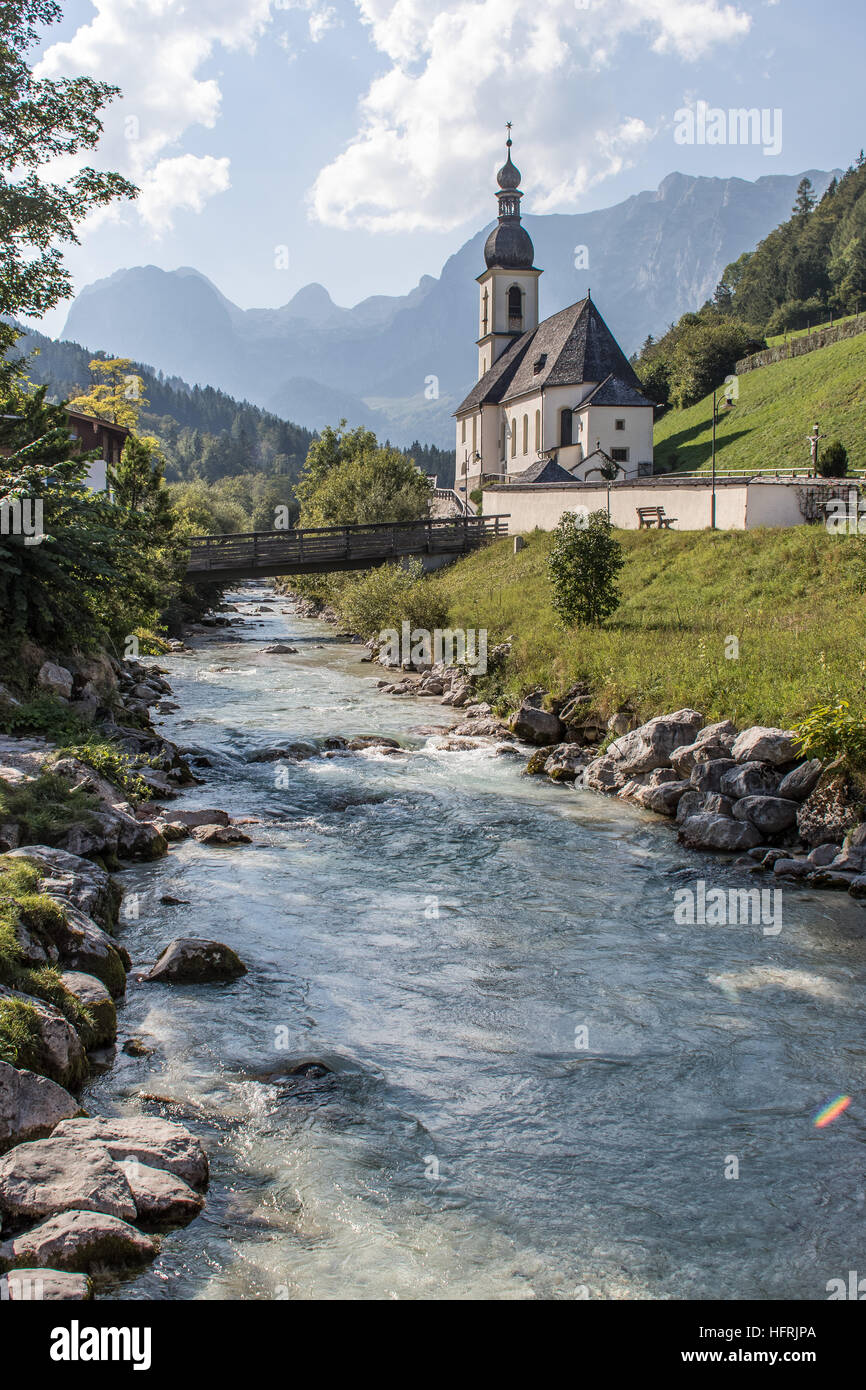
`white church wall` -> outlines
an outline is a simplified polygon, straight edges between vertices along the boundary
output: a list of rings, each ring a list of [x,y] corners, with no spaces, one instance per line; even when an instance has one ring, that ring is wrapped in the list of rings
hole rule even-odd
[[[510,534],[553,529],[564,512],[582,510],[608,510],[608,487],[588,484],[565,484],[561,486],[507,485],[484,492],[483,511],[485,515],[508,515]],[[619,528],[633,530],[639,527],[638,508],[662,506],[668,517],[676,518],[673,530],[700,530],[710,527],[712,491],[709,483],[635,483],[615,483],[610,490],[610,514],[612,523]],[[805,523],[794,484],[743,481],[734,483],[719,482],[716,491],[716,525],[721,530],[742,530],[765,526],[785,527]]]
[[[638,463],[653,462],[653,407],[606,407],[590,406],[578,415],[582,427],[577,434],[586,454],[592,453],[598,440],[603,451],[611,456],[613,448],[627,448],[629,452],[627,462],[621,464],[627,477],[636,477],[638,473]],[[619,431],[616,427],[616,420],[624,420],[624,429]]]

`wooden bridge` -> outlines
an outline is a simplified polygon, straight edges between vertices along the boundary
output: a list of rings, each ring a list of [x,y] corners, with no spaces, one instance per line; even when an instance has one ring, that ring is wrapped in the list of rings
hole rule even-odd
[[[187,578],[198,583],[230,583],[241,579],[368,568],[410,556],[424,557],[458,556],[508,534],[508,516],[466,516],[408,522],[191,537]]]

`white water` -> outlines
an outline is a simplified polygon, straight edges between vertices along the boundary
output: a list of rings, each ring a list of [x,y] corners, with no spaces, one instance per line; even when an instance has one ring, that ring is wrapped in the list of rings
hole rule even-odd
[[[262,818],[252,846],[218,850],[185,841],[161,861],[123,874],[126,890],[140,892],[140,919],[122,925],[123,940],[139,964],[177,934],[213,936],[237,948],[250,972],[233,986],[131,986],[120,1035],[146,1036],[156,1051],[146,1059],[125,1056],[90,1089],[90,1109],[173,1116],[200,1132],[213,1160],[207,1211],[187,1229],[168,1233],[156,1264],[107,1290],[121,1298],[826,1298],[826,1281],[865,1266],[862,1093],[866,1061],[861,1008],[866,914],[845,895],[784,889],[784,930],[775,938],[752,926],[688,927],[673,923],[673,890],[696,882],[754,888],[756,881],[721,861],[680,850],[669,824],[613,801],[521,776],[522,763],[484,750],[444,752],[429,729],[453,718],[435,701],[389,699],[374,690],[378,668],[360,664],[361,649],[335,641],[327,625],[280,614],[280,600],[259,593],[276,611],[250,620],[242,645],[215,641],[167,663],[181,711],[162,722],[167,736],[209,752],[215,765],[184,802]],[[402,757],[355,753],[289,765],[288,786],[276,786],[276,765],[245,763],[248,752],[292,739],[363,733],[392,734],[414,751]],[[839,1091],[854,1095],[854,1105],[826,1130],[813,1127],[813,1113]],[[322,1079],[287,1076],[293,1061],[321,1057],[335,1069]],[[277,636],[300,648],[297,657],[257,654]],[[739,1179],[725,1180],[728,1155],[739,1159]],[[186,907],[160,905],[164,893],[190,900]],[[577,1026],[588,1027],[588,1048],[575,1047]]]

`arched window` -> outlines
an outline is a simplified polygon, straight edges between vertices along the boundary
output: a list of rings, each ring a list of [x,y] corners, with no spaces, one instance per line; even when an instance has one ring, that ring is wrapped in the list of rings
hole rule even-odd
[[[517,447],[517,435],[516,418],[511,421],[511,453],[512,457],[516,457]]]
[[[488,330],[488,308],[489,298],[487,288],[485,288],[483,293],[482,306],[482,336],[486,335]]]
[[[528,454],[528,449],[529,423],[528,414],[524,414],[522,428],[522,450],[523,454]]]
[[[500,453],[500,457],[504,460],[506,457],[506,444],[507,422],[503,417],[501,428]]]
[[[513,284],[508,290],[507,298],[508,310],[508,325],[510,329],[522,328],[523,320],[523,296],[520,287]]]
[[[560,446],[565,447],[572,445],[572,409],[566,408],[560,412]]]
[[[535,448],[537,453],[540,453],[541,449],[541,410],[536,410],[535,417]]]
[[[461,443],[466,443],[466,421],[465,416],[461,423]]]
[[[472,422],[472,443],[473,453],[476,449],[477,445],[477,417],[473,415]]]

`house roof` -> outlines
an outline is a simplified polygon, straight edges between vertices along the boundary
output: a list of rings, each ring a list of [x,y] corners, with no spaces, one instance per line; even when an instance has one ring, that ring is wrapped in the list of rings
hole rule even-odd
[[[546,386],[577,385],[584,382],[604,383],[608,377],[615,376],[621,385],[639,393],[640,381],[593,303],[587,298],[555,314],[511,343],[477,383],[458,408],[456,414],[490,403],[505,403],[523,394]]]
[[[638,406],[649,407],[654,404],[640,391],[623,381],[612,373],[594,389],[589,395],[580,402],[580,410],[591,404],[597,406]]]
[[[126,436],[130,435],[130,430],[126,427],[117,424],[102,417],[90,415],[66,406],[66,413],[69,420],[82,422],[95,429],[99,428]]]
[[[524,483],[551,483],[573,481],[573,476],[553,459],[540,458],[514,479],[515,482]]]

